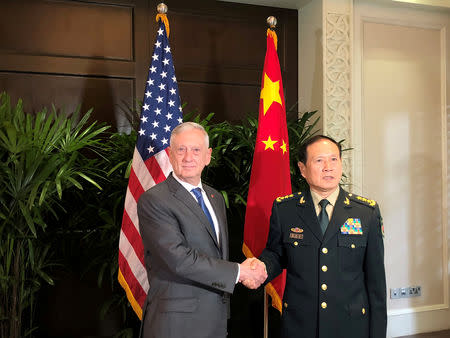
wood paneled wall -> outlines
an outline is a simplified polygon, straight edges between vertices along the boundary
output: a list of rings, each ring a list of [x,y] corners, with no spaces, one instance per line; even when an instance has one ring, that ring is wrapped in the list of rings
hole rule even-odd
[[[80,105],[83,112],[93,106],[95,118],[120,127],[126,122],[121,109],[132,105],[134,100],[142,100],[149,62],[157,27],[155,20],[157,1],[149,0],[43,1],[4,0],[0,4],[0,91],[6,90],[15,101],[19,98],[24,98],[26,110],[32,112],[53,104],[59,109],[70,112]],[[284,83],[287,108],[297,101],[297,11],[208,0],[187,1],[181,0],[167,1],[171,31],[170,40],[182,102],[186,103],[185,112],[196,111],[203,114],[215,111],[217,120],[239,121],[247,112],[257,112],[262,70],[266,45],[266,17],[272,14],[278,18],[278,50]]]
[[[79,104],[83,113],[93,106],[95,119],[107,122],[120,129],[126,124],[122,109],[132,105],[135,100],[142,100],[157,28],[155,20],[157,0],[87,0],[79,1],[57,0],[0,0],[0,91],[7,91],[15,104],[18,98],[23,98],[26,111],[31,112],[53,105],[70,114]],[[257,112],[266,44],[266,18],[271,15],[277,16],[278,51],[284,83],[286,106],[290,108],[297,100],[297,11],[208,0],[169,0],[170,41],[182,102],[187,104],[183,112],[195,111],[202,114],[215,113],[215,121],[227,120],[237,122],[249,112]],[[44,336],[59,336],[62,331],[66,337],[97,336],[108,335],[117,328],[108,321],[97,323],[85,318],[97,318],[98,292],[92,291],[96,296],[83,292],[85,298],[61,309],[54,310],[55,306],[48,301],[39,304],[45,311],[40,315],[41,331]],[[260,337],[262,333],[262,292],[250,292],[239,285],[233,295],[232,318],[229,324],[230,337]],[[232,261],[244,260],[241,250],[242,232],[240,227],[230,227],[230,254]],[[47,292],[64,292],[69,284],[72,294],[80,294],[85,285],[72,286],[73,278]],[[68,320],[54,320],[56,314]]]

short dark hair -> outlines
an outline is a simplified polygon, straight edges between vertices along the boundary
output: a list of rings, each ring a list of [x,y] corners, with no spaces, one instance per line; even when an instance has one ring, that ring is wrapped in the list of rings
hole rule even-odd
[[[306,165],[307,159],[307,147],[312,144],[317,142],[323,139],[328,140],[335,144],[338,148],[339,152],[339,157],[341,158],[342,153],[341,144],[337,142],[333,139],[330,137],[323,135],[315,135],[306,140],[300,147],[298,153],[298,161],[301,162]]]

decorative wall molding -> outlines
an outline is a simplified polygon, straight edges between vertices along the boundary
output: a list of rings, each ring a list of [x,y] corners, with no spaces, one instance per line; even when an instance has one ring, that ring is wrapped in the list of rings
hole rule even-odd
[[[351,84],[352,74],[351,69],[352,65],[351,58],[351,18],[349,14],[327,13],[325,18],[324,57],[324,132],[339,141],[346,140],[343,144],[344,149],[352,146],[351,133]],[[352,183],[352,155],[350,151],[343,154],[343,171],[346,177],[344,181],[347,185]]]

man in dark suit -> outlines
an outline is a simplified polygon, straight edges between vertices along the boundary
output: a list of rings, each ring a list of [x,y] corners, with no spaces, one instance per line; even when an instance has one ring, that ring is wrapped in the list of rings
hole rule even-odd
[[[251,268],[251,259],[239,264],[228,261],[228,235],[225,205],[222,195],[211,187],[201,183],[201,174],[204,167],[209,164],[212,150],[209,146],[208,136],[202,126],[188,121],[173,129],[170,141],[169,156],[173,171],[166,180],[145,192],[138,201],[139,224],[145,252],[145,262],[150,286],[144,307],[141,329],[141,336],[147,338],[193,338],[224,338],[227,334],[227,319],[229,315],[229,296],[233,291],[236,283],[248,281],[260,283],[268,276],[262,267]]]
[[[269,236],[266,247],[259,258],[266,265],[269,281],[280,273],[284,267],[288,270],[283,302],[282,325],[282,337],[289,338],[299,337],[306,338],[385,338],[387,317],[386,312],[386,292],[382,220],[376,202],[344,191],[339,185],[342,174],[341,146],[332,139],[322,135],[311,137],[300,149],[298,165],[302,175],[309,184],[309,189],[287,196],[277,198],[274,202],[271,216]]]

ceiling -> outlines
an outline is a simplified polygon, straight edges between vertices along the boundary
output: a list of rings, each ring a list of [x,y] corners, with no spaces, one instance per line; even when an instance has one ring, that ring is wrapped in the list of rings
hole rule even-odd
[[[401,2],[413,4],[429,6],[433,6],[446,8],[450,8],[450,0],[391,0],[397,2]]]
[[[307,4],[313,1],[319,1],[317,0],[219,0],[221,1],[234,2],[241,3],[274,7],[296,9],[300,9]],[[450,8],[450,0],[373,0],[370,2],[375,2],[389,4],[405,5],[412,6],[427,7],[431,9],[437,9],[441,8],[448,9]],[[360,0],[353,0],[358,1]]]
[[[305,5],[314,0],[221,0],[219,1],[233,2],[257,5],[275,7],[282,8],[295,9],[299,9],[303,7]]]

